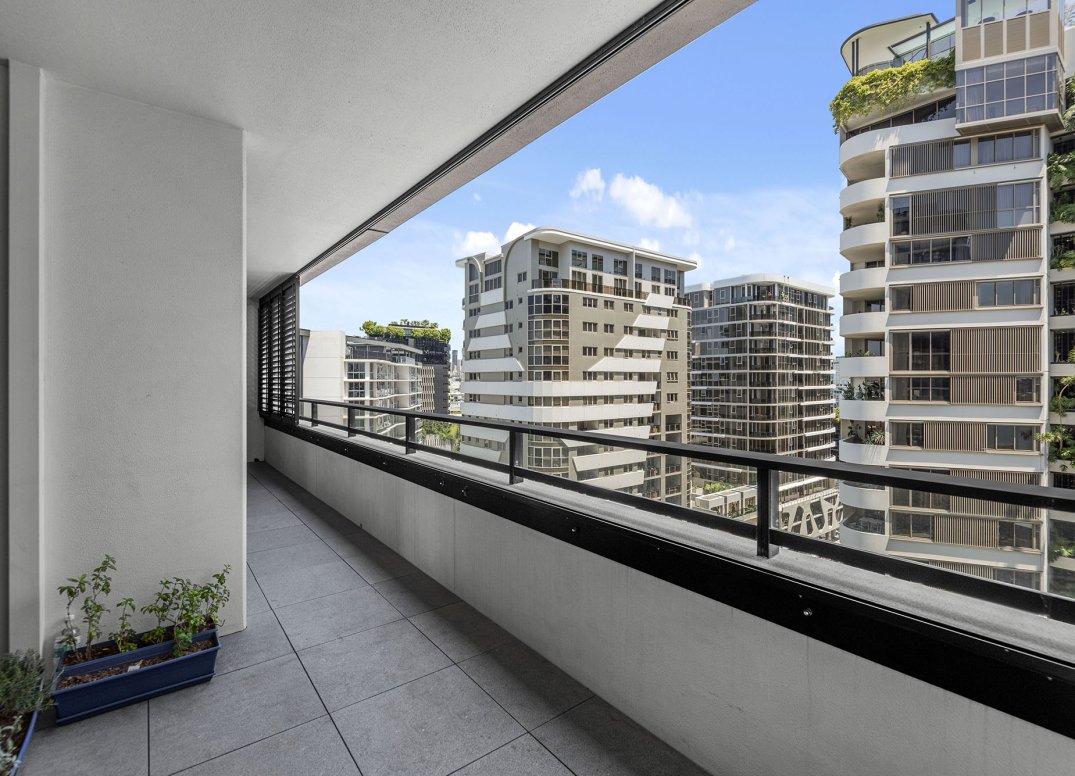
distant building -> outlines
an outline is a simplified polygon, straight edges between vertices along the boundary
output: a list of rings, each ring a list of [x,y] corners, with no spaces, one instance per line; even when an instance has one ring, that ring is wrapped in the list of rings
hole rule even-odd
[[[831,298],[834,288],[773,274],[754,274],[690,286],[686,291],[691,305],[692,362],[691,367],[691,442],[735,450],[831,460],[835,453]],[[828,479],[783,473],[779,484],[783,526],[795,533],[834,538],[840,518],[837,484]],[[694,461],[694,506],[741,518],[756,513],[756,480],[754,470],[732,465]]]
[[[372,321],[364,324],[363,329],[368,337],[405,344],[417,350],[416,360],[419,366],[421,410],[426,412],[447,413],[449,406],[449,380],[451,368],[450,331],[440,329],[437,322],[402,319],[382,328]]]
[[[417,359],[421,351],[408,345],[348,335],[339,331],[313,331],[302,329],[301,334],[302,378],[302,396],[307,398],[395,409],[420,410],[420,376]],[[404,417],[389,414],[353,411],[350,425],[359,429],[396,438],[404,438]],[[318,406],[317,420],[340,425],[348,425],[348,409]]]
[[[475,255],[456,261],[465,272],[465,325],[463,415],[644,438],[683,442],[687,439],[689,344],[688,308],[683,297],[683,273],[696,267],[694,261],[553,228],[538,228],[505,244],[500,252]],[[686,506],[687,463],[641,451],[524,437],[523,461],[528,469]],[[462,452],[506,463],[508,432],[463,427]]]

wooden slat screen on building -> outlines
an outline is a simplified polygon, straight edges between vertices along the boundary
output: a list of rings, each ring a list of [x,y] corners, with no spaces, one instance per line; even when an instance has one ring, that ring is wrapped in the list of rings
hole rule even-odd
[[[982,25],[983,29],[983,56],[987,58],[1004,54],[1004,44],[1003,35],[1004,29],[1003,22],[993,22]]]
[[[263,297],[259,303],[259,337],[258,402],[260,415],[275,415],[292,418],[296,416],[296,404],[298,395],[299,315],[298,278],[291,278]]]
[[[946,281],[942,282],[917,284],[913,287],[912,300],[912,312],[938,312],[970,310],[974,308],[974,281]]]
[[[997,547],[999,543],[998,524],[996,520],[978,519],[973,517],[938,515],[934,520],[934,542],[980,547]]]
[[[981,58],[981,31],[979,26],[964,28],[962,32],[962,41],[963,45],[962,56],[963,61],[969,61]]]
[[[1015,484],[1041,484],[1041,475],[1033,472],[1023,472],[1004,470],[954,469],[950,471],[952,476]]]
[[[942,421],[935,420],[924,422],[923,448],[927,450],[952,452],[969,451],[973,452],[984,450],[986,445],[986,424],[979,422],[955,421]]]
[[[953,139],[942,140],[896,146],[891,149],[891,177],[899,177],[917,174],[953,170]]]
[[[997,225],[997,186],[993,184],[919,192],[912,195],[911,220],[911,236],[925,236],[935,234],[995,229]]]
[[[950,503],[951,512],[956,513],[1024,520],[1040,520],[1044,515],[1040,509],[960,496],[952,496]],[[980,470],[957,469],[950,471],[953,476],[972,478],[1011,484],[1041,484],[1041,475],[1033,472],[1022,472],[1003,470]]]
[[[1041,226],[1029,228],[1004,230],[971,235],[971,255],[973,260],[990,261],[1042,258]]]
[[[1026,49],[1026,39],[1027,33],[1026,16],[1007,20],[1007,40],[1006,47],[1008,52],[1018,52]]]
[[[1041,371],[1041,326],[1010,326],[1008,327],[956,328],[951,330],[951,351],[950,372],[955,373],[1006,374],[1032,373]]]
[[[993,575],[991,568],[975,564],[946,561],[931,560],[928,565],[938,568],[967,574],[988,579],[992,579]]]
[[[1016,403],[1016,382],[1019,376],[1015,375],[990,376],[976,375],[953,375],[950,379],[950,400],[951,404],[970,405],[1011,405]],[[1038,375],[1024,375],[1028,377],[1038,378]]]
[[[1050,46],[1050,33],[1049,12],[1043,12],[1028,16],[1029,48],[1038,48]]]

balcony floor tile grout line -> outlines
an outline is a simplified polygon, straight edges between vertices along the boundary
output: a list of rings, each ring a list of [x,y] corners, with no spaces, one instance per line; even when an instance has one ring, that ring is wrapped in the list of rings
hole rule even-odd
[[[231,754],[236,753],[303,726],[331,716],[326,711],[326,714],[320,715],[314,718],[288,727],[245,744],[228,751],[220,753],[200,762],[185,766],[179,770],[170,772],[165,776],[177,776],[197,768]]]

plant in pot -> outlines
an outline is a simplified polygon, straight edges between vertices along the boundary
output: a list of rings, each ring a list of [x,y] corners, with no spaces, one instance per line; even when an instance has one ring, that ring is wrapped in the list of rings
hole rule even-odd
[[[214,675],[219,643],[217,636],[220,610],[231,597],[225,581],[230,567],[213,576],[211,582],[202,585],[179,577],[163,580],[152,602],[139,610],[130,596],[117,602],[116,628],[108,641],[98,642],[103,616],[111,611],[104,605],[111,590],[110,572],[116,569],[114,558],[108,557],[90,574],[69,579],[58,591],[66,598],[70,623],[61,640],[51,695],[56,705],[57,724],[64,724],[198,683],[209,681]],[[69,613],[80,598],[88,643],[80,645]],[[145,632],[136,632],[131,620],[138,611],[153,618],[154,626]]]
[[[38,714],[52,704],[47,693],[43,688],[44,664],[37,651],[26,651],[0,656],[0,776],[13,776],[18,773],[36,725]]]

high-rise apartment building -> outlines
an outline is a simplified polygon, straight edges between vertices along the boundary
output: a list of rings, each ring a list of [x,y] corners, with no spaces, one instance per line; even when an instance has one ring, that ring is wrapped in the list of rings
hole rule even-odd
[[[437,322],[405,320],[390,323],[389,327],[398,327],[403,333],[403,341],[419,351],[416,358],[420,368],[421,394],[421,409],[426,412],[447,413],[449,409],[450,377],[451,367],[450,331],[446,329],[441,330]]]
[[[465,272],[465,321],[463,415],[679,442],[688,440],[689,309],[683,296],[685,272],[695,268],[695,261],[556,229],[539,227],[505,244],[500,252],[470,256],[456,262]],[[632,450],[525,438],[522,460],[530,469],[686,506],[687,462]],[[492,460],[507,462],[507,433],[463,426],[462,452]]]
[[[831,298],[836,292],[830,287],[777,275],[754,274],[690,286],[686,291],[691,308],[692,360],[690,381],[691,403],[691,442],[729,449],[830,460],[835,456]],[[840,509],[836,482],[828,479],[783,473],[780,486],[782,525],[797,533],[829,538],[839,529]],[[756,480],[753,470],[726,464],[694,461],[692,490],[694,506],[738,517],[756,514]]]
[[[839,202],[845,225],[839,248],[850,265],[839,281],[844,305],[839,331],[845,339],[840,455],[842,460],[1016,483],[1073,485],[1040,437],[1063,421],[1048,412],[1056,378],[1075,371],[1065,360],[1075,337],[1075,318],[1068,317],[1075,271],[1049,268],[1049,260],[1071,247],[1073,226],[1050,186],[1045,164],[1051,153],[1069,151],[1075,144],[1065,125],[1065,33],[1057,0],[960,0],[953,19],[941,23],[931,14],[913,16],[860,29],[843,44],[842,53],[851,73],[879,80],[927,66],[929,75],[909,97],[889,107],[877,103],[868,115],[840,115],[840,169],[848,180]],[[1072,524],[1040,510],[1005,507],[965,498],[842,484],[843,542],[989,578],[1046,590],[1062,591],[1075,583],[1075,562],[1061,557],[1050,563],[1050,517],[1054,550],[1075,540]]]
[[[302,397],[394,409],[420,410],[421,406],[420,370],[416,360],[421,351],[405,344],[347,335],[339,331],[303,330],[301,334]],[[405,437],[405,424],[402,416],[321,406],[317,408],[319,421],[348,425],[347,413],[351,413],[350,427],[399,439]]]

